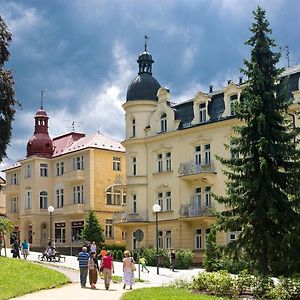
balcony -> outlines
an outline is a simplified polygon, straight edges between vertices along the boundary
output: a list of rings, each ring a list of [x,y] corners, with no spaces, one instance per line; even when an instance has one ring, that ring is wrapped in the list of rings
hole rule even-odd
[[[215,212],[214,205],[205,206],[197,207],[195,205],[187,204],[185,205],[181,205],[180,209],[178,213],[179,213],[180,218],[184,218],[203,217],[209,217],[214,215],[214,210]]]
[[[78,214],[85,213],[85,204],[81,203],[78,203],[74,204],[64,205],[63,210],[63,214],[65,215],[74,214]]]
[[[178,170],[179,176],[181,179],[189,181],[192,180],[200,178],[205,179],[211,178],[209,179],[211,179],[215,177],[216,173],[214,163],[213,161],[207,161],[203,160],[202,162],[201,160],[201,164],[196,164],[195,161],[191,161],[185,162],[180,164],[180,166]]]
[[[128,212],[124,212],[114,212],[113,217],[113,223],[131,223],[140,222],[144,222],[148,221],[148,216],[147,211],[141,211],[134,213]]]
[[[72,170],[67,172],[62,175],[64,180],[67,182],[76,182],[83,181],[85,178],[85,174],[84,170]]]

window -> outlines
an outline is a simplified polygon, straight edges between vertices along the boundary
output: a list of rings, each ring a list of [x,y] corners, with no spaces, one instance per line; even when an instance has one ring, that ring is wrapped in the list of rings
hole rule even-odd
[[[211,207],[211,187],[205,187],[205,203],[206,207]]]
[[[166,163],[166,171],[169,172],[171,171],[171,152],[167,152],[165,155]]]
[[[157,202],[160,206],[161,207],[161,211],[165,210],[163,208],[163,193],[161,192],[159,192],[157,196]]]
[[[13,197],[12,199],[11,197],[11,213],[18,213],[18,199],[17,197]]]
[[[205,164],[209,164],[211,161],[211,155],[210,148],[210,144],[206,144],[205,146],[204,144],[204,150],[205,154],[204,152],[205,160]]]
[[[31,191],[30,190],[26,190],[25,193],[25,210],[31,209],[32,207]]]
[[[71,222],[71,229],[72,241],[80,241],[82,240],[81,235],[82,237],[82,232],[84,228],[84,221],[73,221],[75,222]]]
[[[201,146],[197,146],[194,148],[195,152],[195,163],[197,166],[201,165]]]
[[[56,165],[56,176],[59,176],[64,174],[64,162],[57,162]]]
[[[206,122],[206,104],[204,103],[200,103],[199,106],[199,123],[203,123]]]
[[[206,228],[205,231],[206,247],[207,246],[208,238],[208,236],[210,232],[210,228]]]
[[[73,189],[73,203],[76,204],[82,204],[83,202],[83,187],[82,185],[80,186],[74,186]]]
[[[165,240],[166,242],[165,241],[166,248],[171,248],[171,230],[166,230],[165,233]]]
[[[135,137],[136,135],[136,124],[135,119],[132,119],[132,137]]]
[[[201,249],[202,242],[201,241],[202,237],[201,239],[201,229],[197,228],[195,230],[195,249],[197,250]]]
[[[111,219],[106,219],[105,232],[107,240],[108,239],[112,239],[113,237],[113,220]]]
[[[48,164],[42,163],[40,165],[40,176],[43,177],[48,177]]]
[[[59,208],[64,206],[64,190],[63,188],[59,188],[57,189],[56,190],[56,207]]]
[[[237,102],[238,96],[239,95],[234,95],[230,96],[230,115],[235,115],[235,110]]]
[[[171,200],[171,192],[169,191],[167,192],[166,193],[166,210],[169,211],[172,209]]]
[[[157,157],[157,172],[159,173],[163,172],[163,167],[162,154],[158,154]]]
[[[118,171],[122,170],[121,169],[121,158],[119,157],[113,157],[113,170]]]
[[[78,156],[80,157],[74,157],[73,160],[73,170],[83,170],[84,167],[83,162],[83,156]]]
[[[65,222],[61,222],[59,223],[55,223],[55,241],[58,243],[65,243],[66,241],[66,235]]]
[[[40,209],[47,209],[48,207],[48,193],[45,191],[41,191],[40,194]]]
[[[167,130],[167,117],[166,113],[162,113],[164,114],[161,114],[160,125],[161,123],[161,132],[166,132]]]
[[[137,213],[137,197],[134,193],[134,195],[132,195],[132,213]]]
[[[158,231],[158,246],[159,248],[163,248],[163,231]]]
[[[202,188],[198,187],[196,188],[195,189],[194,202],[194,206],[196,209],[200,209],[201,207],[201,189]]]
[[[18,174],[17,173],[13,173],[12,175],[11,173],[11,185],[18,185]]]
[[[122,192],[119,190],[114,190],[114,187],[110,187],[106,192],[106,204],[109,205],[121,205],[121,202],[123,191]],[[126,203],[126,199],[125,197],[125,201]],[[123,198],[124,200],[124,197]]]
[[[25,166],[25,178],[27,178],[31,177],[32,173],[31,175],[31,166],[32,165],[28,164],[26,165]]]
[[[136,158],[137,157],[132,157],[132,174],[133,176],[137,175],[137,165],[136,162],[137,164]]]
[[[121,233],[121,239],[126,240],[126,233],[127,232],[123,231]]]

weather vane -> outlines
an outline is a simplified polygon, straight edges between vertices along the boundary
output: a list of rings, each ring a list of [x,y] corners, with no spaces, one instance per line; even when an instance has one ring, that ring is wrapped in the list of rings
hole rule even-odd
[[[147,53],[147,39],[149,39],[149,36],[145,35],[144,37],[145,39],[145,43],[144,48],[145,46],[145,50]]]
[[[45,93],[46,92],[41,89],[41,108],[43,111],[43,98]]]

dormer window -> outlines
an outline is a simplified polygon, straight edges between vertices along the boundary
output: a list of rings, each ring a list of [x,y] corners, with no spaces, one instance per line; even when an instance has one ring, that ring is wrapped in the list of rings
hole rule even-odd
[[[167,117],[166,113],[162,113],[161,116],[160,125],[161,123],[161,132],[166,132],[167,130]]]
[[[204,103],[200,103],[199,106],[199,123],[203,123],[206,122],[206,103],[202,102]]]
[[[132,119],[132,137],[135,137],[136,135],[136,123],[135,119]]]
[[[236,94],[231,96],[230,97],[230,114],[231,116],[235,115],[235,109],[238,97],[238,95]]]

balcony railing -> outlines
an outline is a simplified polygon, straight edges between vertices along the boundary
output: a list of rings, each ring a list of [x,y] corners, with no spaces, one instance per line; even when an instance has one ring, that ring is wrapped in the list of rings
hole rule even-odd
[[[196,164],[195,161],[190,161],[182,163],[180,165],[178,172],[180,175],[181,176],[192,175],[202,173],[215,173],[215,169],[214,162],[212,161],[203,160],[202,162],[201,160],[201,164]]]
[[[148,216],[147,211],[140,211],[135,213],[122,211],[124,212],[114,212],[113,217],[113,223],[122,223],[139,222],[143,222],[148,221]]]
[[[212,216],[215,210],[214,207],[215,206],[211,204],[207,206],[208,205],[204,205],[200,207],[194,206],[196,205],[187,204],[185,205],[181,205],[179,212],[179,216],[182,218],[196,217],[207,216]]]

